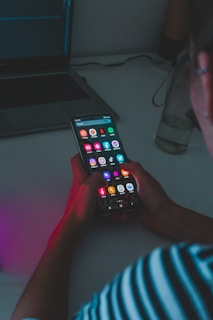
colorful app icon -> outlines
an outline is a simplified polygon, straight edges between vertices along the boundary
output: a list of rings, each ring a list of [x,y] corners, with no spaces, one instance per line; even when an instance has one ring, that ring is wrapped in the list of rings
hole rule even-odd
[[[97,165],[97,162],[95,158],[90,158],[89,161],[90,166],[93,167]]]
[[[107,193],[106,189],[104,188],[100,188],[98,189],[98,193],[101,197],[105,197]]]
[[[99,156],[98,161],[100,165],[105,165],[106,164],[106,160],[105,157],[100,157]]]
[[[92,150],[92,145],[90,144],[84,144],[84,150],[87,152],[91,152]]]
[[[110,149],[111,147],[111,146],[110,142],[106,141],[105,141],[101,144],[103,144],[103,147],[106,151],[106,149]]]
[[[118,171],[114,171],[113,173],[114,177],[119,177],[119,172]]]
[[[112,142],[112,146],[115,148],[118,148],[119,146],[119,142],[117,140],[113,140]]]
[[[130,172],[123,169],[121,169],[121,172],[122,176],[126,177],[129,176],[130,173],[128,173]]]
[[[105,130],[102,128],[100,128],[99,131],[100,134],[103,135],[105,134]]]
[[[104,171],[103,173],[103,177],[107,180],[109,180],[111,177],[111,173],[108,171]]]
[[[127,183],[126,185],[126,189],[129,191],[134,191],[134,185],[131,183]]]
[[[111,134],[115,133],[114,132],[114,129],[111,127],[108,128],[108,133]]]
[[[82,138],[88,137],[88,132],[86,130],[82,129],[82,131],[81,129],[79,133]]]
[[[114,186],[109,186],[107,189],[108,193],[111,195],[112,195],[116,194],[116,190]]]
[[[96,141],[93,145],[94,149],[97,151],[103,150],[102,149],[101,143],[97,142]]]
[[[92,136],[97,136],[97,132],[94,128],[90,128],[92,129],[89,129],[89,134]]]
[[[124,156],[122,154],[118,154],[117,153],[116,158],[119,163],[123,163],[124,161]]]
[[[125,191],[125,187],[121,184],[119,184],[118,186],[117,184],[117,189],[119,193],[123,193]]]

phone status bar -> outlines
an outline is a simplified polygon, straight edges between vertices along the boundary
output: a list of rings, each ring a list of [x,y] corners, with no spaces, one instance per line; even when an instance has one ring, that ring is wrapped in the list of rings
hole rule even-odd
[[[112,123],[111,119],[96,119],[92,120],[86,120],[82,121],[76,120],[75,123],[77,127],[82,127],[94,125],[103,125],[110,124]]]

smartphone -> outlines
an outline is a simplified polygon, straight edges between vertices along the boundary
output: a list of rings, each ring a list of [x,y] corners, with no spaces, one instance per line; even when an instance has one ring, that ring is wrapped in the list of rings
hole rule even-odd
[[[136,183],[132,175],[127,171],[120,168],[121,164],[129,161],[125,152],[115,124],[111,115],[109,114],[100,114],[102,115],[80,116],[74,117],[71,122],[73,130],[84,166],[86,171],[90,175],[97,171],[100,172],[106,181],[106,187],[98,189],[98,202],[101,210],[101,214],[105,216],[123,212],[135,212],[135,210],[140,204],[140,200],[137,191]]]

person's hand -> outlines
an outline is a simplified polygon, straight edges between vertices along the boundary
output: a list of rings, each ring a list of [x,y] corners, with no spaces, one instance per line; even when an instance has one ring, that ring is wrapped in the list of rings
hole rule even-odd
[[[104,179],[100,173],[95,173],[89,177],[85,172],[79,153],[71,159],[71,164],[73,175],[73,180],[64,214],[62,218],[51,235],[49,243],[53,244],[56,242],[63,242],[65,246],[65,244],[69,244],[69,241],[73,241],[73,236],[75,233],[76,243],[77,243],[84,233],[92,219],[94,215],[98,195],[97,190],[99,187],[103,187],[106,183]]]
[[[91,220],[94,214],[95,209],[98,195],[97,191],[99,187],[102,187],[106,185],[106,182],[100,173],[95,173],[90,176],[88,176],[84,168],[79,153],[71,159],[71,164],[73,175],[73,180],[65,212],[65,216],[70,215],[74,218],[78,220],[83,222],[87,222]]]
[[[136,181],[139,196],[142,202],[142,206],[137,215],[138,220],[146,227],[158,233],[161,233],[161,227],[166,219],[171,207],[174,203],[172,201],[167,195],[159,183],[146,171],[143,168],[139,163],[135,162],[131,162],[120,165],[122,168],[130,172],[133,176]]]

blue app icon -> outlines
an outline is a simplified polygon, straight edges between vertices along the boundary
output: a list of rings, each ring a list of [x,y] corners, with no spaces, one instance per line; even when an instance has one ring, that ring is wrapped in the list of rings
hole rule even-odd
[[[111,173],[108,171],[104,171],[103,173],[103,177],[107,180],[111,178]]]
[[[110,149],[111,147],[111,146],[110,142],[106,141],[105,141],[101,144],[103,144],[103,148],[106,149]]]
[[[119,163],[123,163],[124,161],[124,156],[122,154],[118,154],[117,153],[116,158]]]

